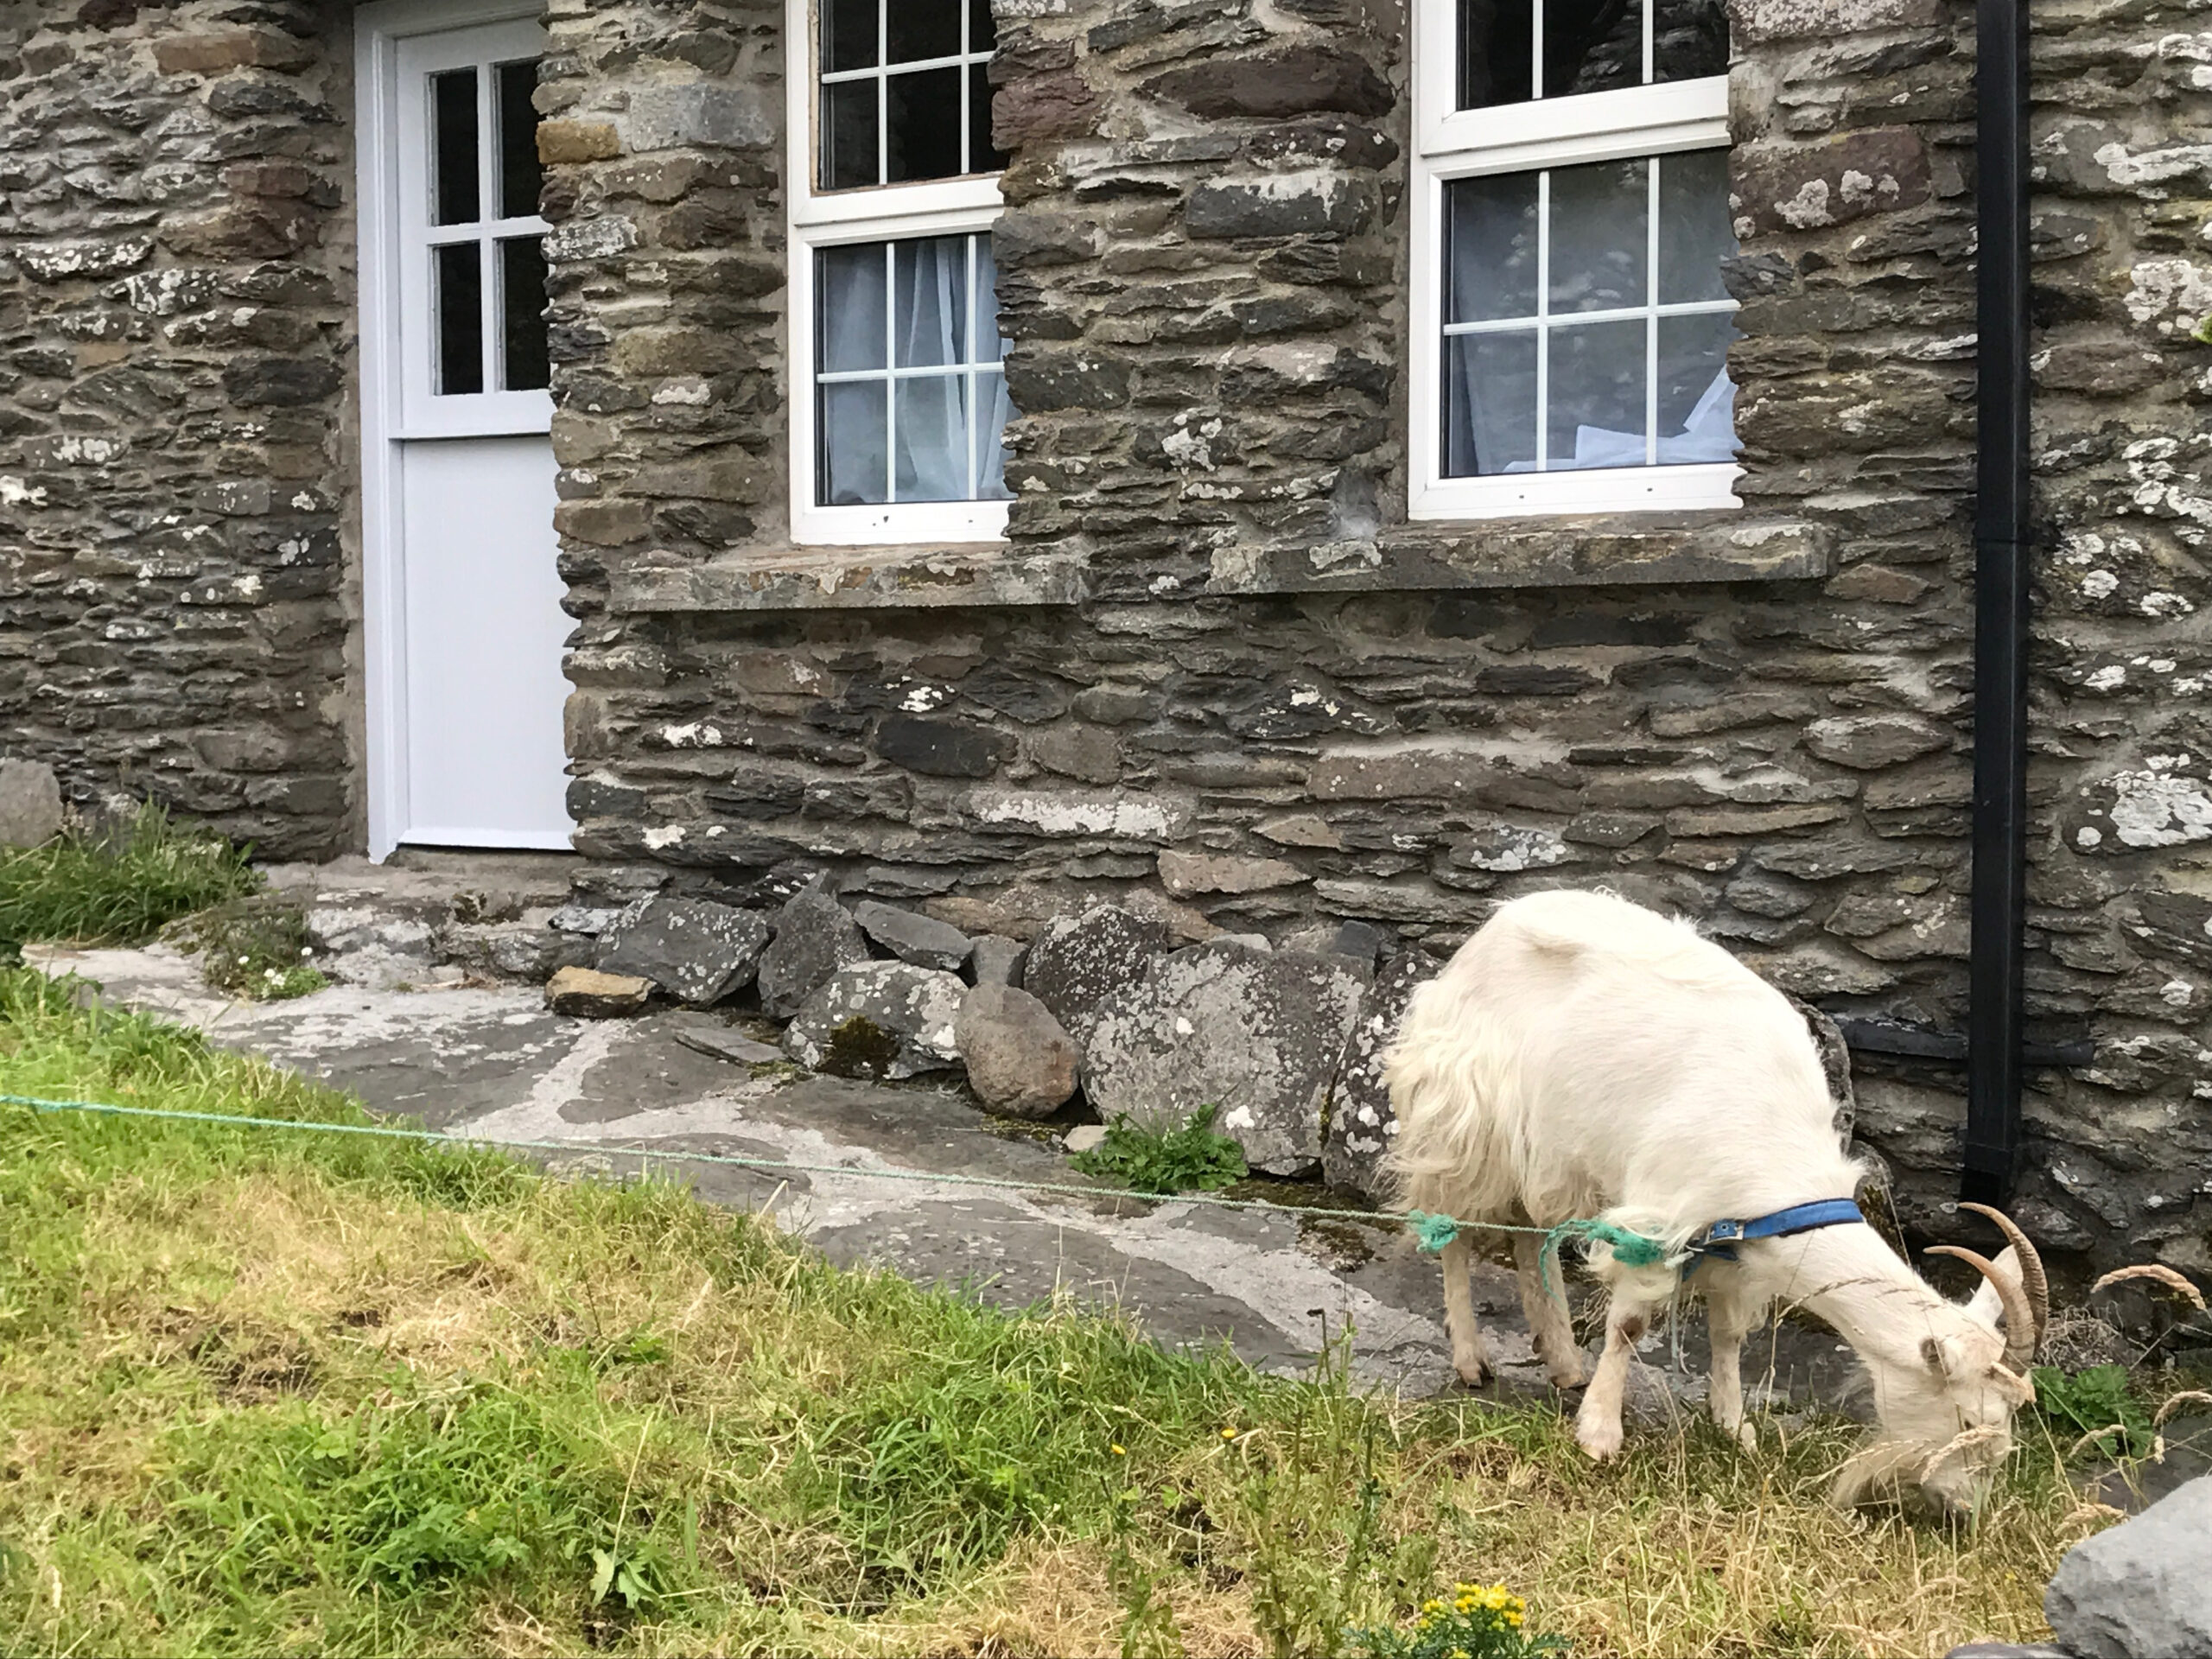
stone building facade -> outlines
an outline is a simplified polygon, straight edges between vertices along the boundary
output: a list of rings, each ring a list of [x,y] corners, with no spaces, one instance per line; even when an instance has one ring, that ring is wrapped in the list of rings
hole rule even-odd
[[[810,871],[970,928],[1017,935],[1102,895],[1151,903],[1187,938],[1376,922],[1415,953],[1446,950],[1515,893],[1586,882],[1688,916],[1774,981],[1848,1022],[1955,1037],[1965,1020],[1975,365],[1973,8],[1948,0],[1731,0],[1727,64],[1739,508],[1409,520],[1413,52],[1394,0],[998,0],[992,113],[1006,208],[995,228],[1011,501],[1003,543],[825,548],[792,535],[787,14],[774,0],[550,0],[538,90],[566,663],[569,804],[589,888],[760,894]],[[365,836],[351,23],[340,9],[264,0],[0,7],[0,690],[9,753],[54,761],[79,798],[148,791],[283,852],[336,852]],[[2212,1271],[2212,39],[2202,9],[2152,0],[2033,7],[2036,517],[2030,1020],[2053,1064],[2031,1071],[2020,1217],[2051,1247]],[[1869,1047],[1857,1056],[1860,1135],[1895,1168],[1908,1222],[1947,1232],[1963,1108],[1959,1066]]]

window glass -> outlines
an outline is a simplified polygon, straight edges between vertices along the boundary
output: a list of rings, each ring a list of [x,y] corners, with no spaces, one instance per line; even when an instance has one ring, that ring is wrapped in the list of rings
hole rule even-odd
[[[997,41],[990,8],[980,0],[823,0],[820,14],[819,188],[836,191],[1000,170],[1006,158],[989,146],[989,88],[985,71]]]
[[[547,307],[546,265],[541,237],[505,238],[500,241],[502,390],[546,390],[550,382],[548,330],[544,314]]]
[[[1726,151],[1711,150],[1452,181],[1446,186],[1442,468],[1446,477],[1730,461],[1737,450],[1726,364],[1734,306],[1720,283],[1721,262],[1736,250],[1727,208]]]
[[[537,113],[532,101],[538,75],[535,60],[499,65],[496,86],[499,136],[500,216],[506,218],[532,217],[538,213],[544,175],[537,149]]]
[[[818,500],[823,505],[1004,499],[1002,432],[1009,413],[1000,363],[994,277],[988,234],[964,234],[821,249],[817,255]]]
[[[1478,109],[1546,98],[1574,96],[1726,73],[1728,64],[1725,0],[1457,0],[1459,108]],[[1541,61],[1541,90],[1535,68]]]
[[[434,302],[436,321],[436,394],[448,396],[480,393],[483,390],[483,293],[480,244],[473,240],[434,247]]]
[[[479,155],[477,71],[473,67],[438,73],[430,76],[433,152],[431,201],[433,224],[442,226],[475,222],[480,217]]]

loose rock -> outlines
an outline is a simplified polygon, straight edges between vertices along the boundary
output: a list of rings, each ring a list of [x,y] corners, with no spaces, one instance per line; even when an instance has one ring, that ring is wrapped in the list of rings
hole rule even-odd
[[[863,935],[842,907],[818,882],[792,895],[775,915],[773,940],[762,954],[756,971],[761,1007],[774,1018],[789,1019],[796,1015],[815,991],[842,967],[867,960],[868,953]]]
[[[1297,1175],[1311,1170],[1322,1154],[1322,1108],[1363,988],[1363,978],[1350,961],[1286,951],[1266,953],[1217,940],[1154,960],[1141,981],[1103,1008],[1085,1049],[1084,1086],[1091,1103],[1109,1122],[1121,1114],[1151,1129],[1174,1128],[1201,1106],[1217,1107],[1214,1128],[1236,1140],[1252,1167],[1270,1174]]]
[[[899,962],[864,962],[836,971],[811,995],[784,1033],[785,1055],[808,1068],[856,1078],[899,1080],[959,1065],[955,1032],[961,1002],[970,988],[954,974]]]
[[[65,812],[56,772],[45,763],[17,760],[0,760],[0,846],[23,848],[41,845],[60,833],[65,823]]]
[[[2212,1476],[2198,1476],[2133,1518],[2076,1545],[2063,1560],[2044,1595],[2044,1611],[2060,1648],[2083,1659],[2204,1659],[2212,1656],[2212,1572],[2208,1572],[2208,1539],[2212,1539]]]
[[[961,1003],[956,1026],[956,1046],[966,1067],[970,1088],[987,1109],[1003,1116],[1032,1120],[1048,1116],[1074,1095],[1083,1053],[1050,1010],[1033,995],[992,982],[971,988]]]
[[[968,961],[972,947],[968,936],[949,924],[873,900],[855,906],[851,918],[867,937],[903,961],[933,969],[957,971]]]
[[[978,985],[991,983],[1018,986],[1027,947],[1020,942],[1001,936],[986,934],[975,939],[969,965],[970,982]]]
[[[669,1028],[677,1043],[697,1052],[741,1065],[781,1061],[785,1057],[778,1047],[754,1039],[711,1016],[690,1015]]]
[[[1072,1156],[1097,1149],[1104,1143],[1107,1132],[1105,1125],[1094,1123],[1078,1125],[1070,1129],[1063,1138],[1064,1147]]]
[[[603,935],[597,964],[602,971],[648,978],[669,995],[692,1007],[703,1007],[726,999],[752,980],[770,940],[770,929],[760,913],[709,901],[661,895],[632,907]]]
[[[1096,906],[1076,916],[1059,916],[1048,922],[1033,942],[1023,963],[1023,988],[1045,1004],[1078,1045],[1087,1047],[1103,1007],[1127,994],[1142,977],[1148,965],[1166,950],[1167,928],[1163,919],[1112,906]]]
[[[639,1013],[646,1007],[653,989],[652,982],[645,978],[605,973],[589,968],[572,967],[558,970],[546,984],[545,1004],[555,1014],[585,1018],[625,1017]]]

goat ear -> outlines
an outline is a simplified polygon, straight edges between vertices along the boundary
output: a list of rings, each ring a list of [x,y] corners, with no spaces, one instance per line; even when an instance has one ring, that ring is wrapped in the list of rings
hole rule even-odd
[[[1965,1306],[1964,1311],[1979,1323],[1992,1331],[1999,1330],[2003,1312],[2001,1295],[1995,1283],[1986,1277]],[[2000,1271],[2018,1278],[2019,1272],[2018,1251],[2008,1244],[1996,1258],[1993,1265]]]

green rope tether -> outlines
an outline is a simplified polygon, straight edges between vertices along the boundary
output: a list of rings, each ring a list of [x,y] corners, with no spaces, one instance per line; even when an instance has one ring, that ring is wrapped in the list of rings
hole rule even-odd
[[[455,1146],[576,1154],[593,1154],[741,1167],[770,1173],[823,1175],[1009,1190],[1097,1199],[1130,1199],[1147,1203],[1185,1203],[1300,1217],[1374,1222],[1402,1221],[1412,1230],[1421,1251],[1439,1253],[1464,1230],[1480,1230],[1541,1236],[1548,1290],[1550,1263],[1562,1241],[1571,1236],[1598,1240],[1612,1246],[1616,1258],[1630,1267],[1652,1266],[1666,1259],[1661,1242],[1598,1219],[1573,1219],[1548,1229],[1489,1222],[1471,1222],[1419,1211],[1399,1213],[1281,1205],[1268,1200],[1229,1198],[1202,1192],[1168,1194],[1138,1190],[851,1165],[815,1163],[605,1142],[509,1139],[378,1125],[346,1124],[58,1100],[0,1093],[0,1103],[48,1113],[69,1112],[242,1128],[327,1133]]]

